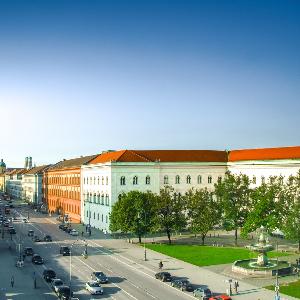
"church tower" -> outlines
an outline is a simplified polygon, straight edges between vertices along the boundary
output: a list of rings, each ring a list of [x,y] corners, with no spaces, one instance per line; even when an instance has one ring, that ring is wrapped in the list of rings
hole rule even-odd
[[[5,173],[6,169],[6,165],[3,160],[4,159],[1,159],[0,164],[0,174],[1,174]]]

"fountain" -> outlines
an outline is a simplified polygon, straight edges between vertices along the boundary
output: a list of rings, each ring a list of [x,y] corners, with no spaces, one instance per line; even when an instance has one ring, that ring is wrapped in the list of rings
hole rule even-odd
[[[274,276],[278,272],[279,275],[285,275],[291,273],[292,269],[291,264],[285,261],[278,261],[278,259],[268,259],[267,252],[272,251],[274,248],[268,241],[267,233],[264,227],[262,226],[259,234],[258,243],[247,246],[247,248],[255,252],[258,252],[258,256],[257,259],[247,259],[235,261],[232,267],[232,271],[249,275]]]

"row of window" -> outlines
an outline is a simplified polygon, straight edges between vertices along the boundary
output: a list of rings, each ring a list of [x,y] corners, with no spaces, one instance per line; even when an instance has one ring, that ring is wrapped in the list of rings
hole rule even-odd
[[[87,218],[91,218],[91,211],[87,211],[86,216]],[[101,214],[101,220],[103,223],[104,219],[104,215],[102,214]],[[93,215],[93,219],[96,220],[96,214],[94,211]],[[108,217],[106,214],[105,218],[105,222],[108,223]],[[99,212],[97,215],[97,219],[98,221],[100,220],[99,216],[100,216]]]
[[[126,180],[125,176],[122,176],[120,179],[120,185],[126,185]],[[176,175],[175,178],[175,184],[180,184],[181,182],[181,177],[178,175]],[[185,179],[186,184],[191,184],[191,176],[189,175],[187,175]],[[137,185],[138,183],[138,177],[134,175],[132,183],[133,185]],[[145,179],[145,184],[148,185],[150,184],[150,177],[148,174]],[[164,177],[164,184],[169,184],[169,178],[166,174]],[[202,177],[203,176],[199,175],[197,177],[197,183],[200,184],[202,183]],[[207,178],[207,182],[208,184],[212,184],[212,176],[209,175]],[[221,181],[223,177],[219,176],[217,181]]]
[[[93,185],[91,184],[97,185],[95,184],[100,185],[100,181],[102,186],[103,185],[105,184],[108,185],[109,183],[109,178],[107,175],[106,177],[102,176],[101,179],[99,175],[96,179],[96,177],[84,177],[84,184],[88,184]]]
[[[57,200],[49,199],[49,206],[51,206],[57,208],[61,208],[63,210],[65,214],[70,213],[74,213],[79,215],[80,213],[80,205],[71,204],[62,202],[58,202]]]
[[[48,177],[48,184],[65,184],[76,185],[80,185],[80,175],[78,174],[74,174],[76,175],[67,176],[69,175],[49,176]]]
[[[80,192],[74,191],[70,191],[58,189],[50,189],[52,188],[48,189],[48,195],[51,196],[55,196],[67,198],[71,199],[80,200]]]
[[[92,202],[98,204],[109,206],[109,196],[107,193],[104,197],[104,194],[100,195],[100,194],[93,193],[95,194],[89,193],[83,195],[86,202]]]

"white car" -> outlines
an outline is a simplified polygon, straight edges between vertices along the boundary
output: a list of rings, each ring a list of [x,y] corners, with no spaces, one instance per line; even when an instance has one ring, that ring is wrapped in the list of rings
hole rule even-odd
[[[98,281],[88,281],[86,284],[86,290],[87,290],[93,295],[98,295],[96,294],[102,295],[103,293],[103,289],[99,283],[96,282]]]
[[[51,284],[53,289],[56,293],[58,292],[58,288],[64,285],[63,281],[60,279],[55,278],[55,279],[52,280]]]
[[[72,229],[69,234],[73,236],[78,236],[79,233],[77,233],[79,232],[74,229]]]

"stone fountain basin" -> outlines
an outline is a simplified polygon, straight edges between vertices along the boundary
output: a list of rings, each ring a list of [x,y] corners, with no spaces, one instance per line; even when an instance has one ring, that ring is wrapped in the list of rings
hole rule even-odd
[[[290,263],[286,261],[283,261],[279,260],[278,263],[278,267],[277,264],[277,259],[269,259],[269,266],[264,267],[260,267],[256,266],[256,263],[257,259],[246,259],[242,260],[238,260],[233,263],[232,267],[232,271],[238,273],[248,275],[269,276],[275,276],[278,269],[278,275],[286,275],[291,273],[292,271],[292,267]]]

